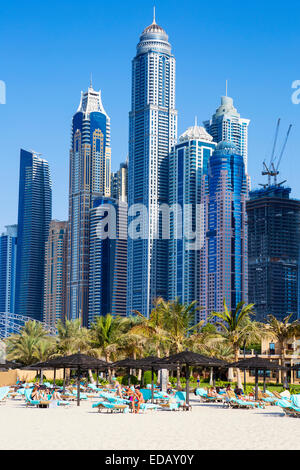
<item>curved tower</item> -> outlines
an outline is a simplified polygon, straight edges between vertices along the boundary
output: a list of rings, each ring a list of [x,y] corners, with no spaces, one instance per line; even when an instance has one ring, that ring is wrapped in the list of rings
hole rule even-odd
[[[177,131],[177,112],[175,108],[175,61],[167,35],[163,28],[157,25],[154,17],[152,24],[143,31],[137,46],[137,53],[132,63],[132,106],[129,118],[129,157],[128,200],[129,208],[134,204],[141,204],[146,208],[147,212],[144,228],[141,232],[141,238],[128,240],[128,274],[127,313],[131,314],[133,310],[140,310],[145,316],[149,313],[153,299],[159,296],[167,298],[167,266],[168,240],[158,240],[160,230],[159,215],[159,208],[162,203],[168,203],[168,155],[172,146],[176,143]],[[132,220],[129,216],[129,225]]]
[[[223,311],[223,298],[229,310],[234,310],[240,301],[247,302],[248,292],[248,258],[246,212],[246,201],[248,197],[248,179],[246,174],[244,161],[237,148],[232,142],[220,142],[209,160],[207,175],[203,176],[202,183],[201,199],[204,204],[204,232],[203,236],[204,244],[201,250],[200,283],[200,305],[204,308],[200,312],[200,319],[207,320],[208,315],[213,311]]]
[[[104,109],[101,98],[101,92],[95,91],[91,85],[86,93],[82,93],[79,107],[72,120],[72,129],[70,159],[69,200],[68,257],[67,302],[67,315],[68,319],[80,318],[85,326],[88,322],[88,296],[89,274],[89,241],[90,225],[89,213],[94,201],[98,196],[110,196],[110,166],[111,160],[110,137],[110,119]]]

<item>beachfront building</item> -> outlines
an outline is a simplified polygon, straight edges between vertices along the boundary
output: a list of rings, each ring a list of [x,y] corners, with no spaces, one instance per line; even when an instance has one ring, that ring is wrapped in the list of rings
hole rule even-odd
[[[45,246],[48,236],[52,210],[52,195],[49,164],[45,159],[40,158],[39,154],[29,151],[22,150],[20,156],[20,168],[19,191],[17,246],[16,287],[16,295],[15,312],[21,315],[25,315],[35,320],[42,321],[43,311],[44,276],[45,256]]]
[[[250,192],[250,199],[247,203],[248,227],[249,302],[255,304],[256,321],[267,322],[267,317],[270,313],[280,320],[288,315],[292,315],[291,321],[300,317],[299,302],[299,263],[300,241],[300,201],[290,198],[291,189],[275,184]]]
[[[17,243],[17,225],[9,225],[5,227],[5,232],[0,237],[0,312],[15,313],[15,294],[16,272]]]
[[[67,317],[71,320],[80,318],[84,326],[88,324],[88,309],[89,297],[88,293],[89,279],[89,244],[90,210],[95,199],[100,196],[109,196],[111,177],[110,120],[102,104],[101,93],[94,90],[91,84],[87,92],[81,94],[81,100],[77,111],[73,117],[70,158],[69,205],[67,292]]]
[[[115,172],[112,172],[111,179],[111,196],[113,199],[120,200],[124,202],[127,202],[128,189],[128,161],[124,162],[126,163],[121,163],[120,166],[119,170]]]
[[[239,302],[248,300],[248,257],[246,219],[246,202],[248,195],[248,184],[243,157],[239,154],[234,144],[230,142],[220,142],[208,162],[208,173],[202,177],[201,199],[203,206],[203,217],[201,226],[204,240],[200,255],[199,298],[200,304],[203,309],[199,313],[199,319],[207,320],[210,313],[214,311],[224,311],[223,300],[224,298],[228,308],[234,310]]]
[[[246,173],[247,172],[248,150],[248,127],[251,120],[242,118],[233,104],[233,99],[227,96],[221,96],[221,105],[220,105],[211,119],[204,122],[204,125],[207,131],[213,138],[215,142],[219,142],[224,141],[233,142],[237,148],[238,153],[242,155],[244,160]]]
[[[196,247],[197,241],[195,234],[199,226],[201,214],[201,184],[203,175],[207,174],[208,162],[217,144],[212,142],[213,138],[208,134],[204,128],[199,126],[195,125],[187,129],[179,138],[179,143],[172,148],[169,159],[169,202],[170,208],[177,204],[178,211],[171,211],[170,216],[169,267],[168,281],[169,279],[168,299],[173,300],[178,297],[182,303],[190,303],[198,298],[199,261],[200,245]],[[181,235],[176,230],[180,229]]]
[[[43,321],[48,325],[54,327],[56,326],[58,320],[65,320],[66,312],[66,279],[67,257],[67,232],[68,222],[53,220],[50,224],[49,235],[46,243],[45,258],[45,277],[44,300],[44,304]]]
[[[89,308],[88,325],[95,321],[96,317],[108,314],[126,316],[127,267],[127,207],[126,203],[110,198],[104,197],[100,197],[94,200],[93,207],[90,211],[90,242],[89,247],[90,251],[89,296]]]
[[[160,236],[160,219],[159,208],[161,204],[168,204],[168,156],[172,147],[176,144],[177,130],[177,112],[175,108],[175,61],[167,35],[164,29],[157,24],[154,17],[152,24],[144,30],[137,46],[137,52],[132,64],[132,106],[130,114],[129,137],[129,165],[128,188],[129,218],[129,223],[139,215],[143,217],[143,222],[139,239],[128,238],[128,278],[127,301],[127,314],[131,314],[134,310],[138,310],[145,315],[149,314],[153,299],[157,297],[167,298],[168,292],[168,240],[162,240]],[[140,209],[132,204],[142,205]]]

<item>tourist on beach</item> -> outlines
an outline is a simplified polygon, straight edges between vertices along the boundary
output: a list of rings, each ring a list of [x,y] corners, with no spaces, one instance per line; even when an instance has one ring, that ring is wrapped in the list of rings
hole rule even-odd
[[[117,381],[116,380],[115,387],[117,389],[115,394],[121,398],[123,398],[122,392],[122,388],[119,382]]]
[[[39,398],[39,386],[37,385],[35,385],[32,391],[31,395],[31,399],[36,400],[40,399]]]
[[[243,391],[240,387],[236,386],[234,390],[234,392],[238,397],[243,396]]]
[[[127,398],[131,403],[132,410],[134,413],[134,397],[135,393],[132,391],[131,387],[127,386],[125,389],[125,393],[127,397]]]
[[[136,410],[134,410],[135,413],[139,413],[140,407],[143,402],[144,404],[144,400],[143,395],[140,390],[139,387],[136,387],[135,389],[135,393],[134,398],[136,403],[137,401],[137,406]]]
[[[210,387],[210,389],[208,391],[207,396],[210,397],[217,397],[217,393],[215,388],[214,387]]]

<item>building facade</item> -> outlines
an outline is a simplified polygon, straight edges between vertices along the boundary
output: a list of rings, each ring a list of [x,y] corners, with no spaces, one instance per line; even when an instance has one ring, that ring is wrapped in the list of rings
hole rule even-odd
[[[111,197],[114,199],[124,201],[122,202],[127,202],[128,188],[128,161],[124,162],[126,163],[121,163],[120,166],[119,170],[116,172],[112,173],[111,178]]]
[[[45,251],[45,246],[48,236],[52,210],[52,195],[50,173],[48,162],[35,153],[21,150],[20,163],[19,197],[18,212],[17,255],[16,296],[15,313],[25,315],[41,322],[43,313],[44,273]]]
[[[265,322],[270,313],[280,320],[291,314],[291,321],[299,317],[299,262],[300,240],[300,200],[290,199],[291,188],[273,185],[251,192],[250,199],[247,204],[248,224],[249,286],[249,301],[255,304],[256,321]]]
[[[248,185],[244,162],[242,156],[238,154],[235,145],[229,142],[220,142],[209,161],[208,168],[208,174],[203,176],[201,198],[204,205],[203,222],[202,226],[204,243],[200,255],[200,290],[199,294],[200,304],[203,309],[199,313],[199,318],[206,321],[211,311],[224,311],[223,298],[229,310],[234,310],[239,302],[248,300],[248,256],[246,220],[246,202],[248,195]]]
[[[179,139],[179,143],[172,148],[169,160],[169,203],[170,207],[177,205],[177,210],[172,211],[170,215],[171,220],[170,229],[169,256],[169,273],[168,278],[169,284],[168,295],[169,301],[179,298],[181,303],[190,303],[198,298],[199,258],[201,240],[196,240],[197,228],[201,222],[201,184],[203,175],[207,173],[209,159],[216,147],[216,143],[212,142],[213,138],[208,134],[204,128],[195,124],[182,134]],[[178,228],[182,234],[177,232]]]
[[[108,314],[126,316],[127,270],[127,204],[119,200],[103,197],[96,199],[90,212],[90,264],[89,287],[89,310],[88,325],[95,321],[98,316],[102,316]]]
[[[17,242],[17,225],[5,226],[6,230],[0,237],[0,312],[4,312],[15,313],[15,297],[16,275]]]
[[[45,276],[44,299],[44,306],[43,321],[54,328],[59,320],[64,320],[66,316],[66,286],[67,264],[67,232],[68,222],[53,220],[50,224],[49,235],[46,243],[45,258]]]
[[[213,138],[215,142],[219,142],[224,141],[233,142],[237,148],[238,153],[242,155],[244,160],[246,173],[247,172],[248,150],[248,127],[251,120],[242,118],[233,104],[233,99],[227,96],[223,96],[221,99],[221,104],[213,116],[211,120],[205,121],[204,125],[207,131]]]
[[[110,119],[104,109],[101,98],[101,92],[95,91],[91,85],[86,93],[82,93],[79,107],[73,118],[70,157],[69,208],[68,243],[67,312],[68,319],[81,319],[83,326],[88,324],[88,310],[89,296],[88,292],[89,280],[89,250],[90,210],[95,199],[100,196],[109,196],[111,179]]]
[[[143,222],[139,238],[128,237],[128,271],[127,314],[131,314],[134,310],[138,310],[145,315],[149,314],[153,299],[160,296],[166,298],[168,294],[168,270],[166,261],[168,254],[168,240],[162,240],[160,236],[160,216],[159,212],[160,204],[168,204],[168,156],[172,146],[176,144],[177,130],[177,112],[175,108],[175,61],[167,35],[163,28],[157,25],[154,19],[152,24],[144,30],[137,46],[137,53],[132,63],[132,105],[129,121],[129,170],[128,183],[129,225],[135,216],[142,215]],[[132,206],[137,204],[141,206]]]

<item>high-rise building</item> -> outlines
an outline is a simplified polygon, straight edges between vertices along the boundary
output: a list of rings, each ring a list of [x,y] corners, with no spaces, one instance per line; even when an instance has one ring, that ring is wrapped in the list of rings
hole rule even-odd
[[[117,200],[120,200],[124,202],[127,202],[128,187],[128,161],[124,162],[126,163],[121,163],[120,166],[119,170],[116,172],[112,173],[111,178],[111,197]]]
[[[127,313],[130,314],[137,309],[145,315],[149,314],[153,299],[160,296],[167,299],[168,287],[168,269],[167,265],[168,247],[168,240],[162,240],[160,236],[160,205],[168,202],[168,156],[172,146],[176,144],[177,128],[177,112],[175,108],[175,61],[167,35],[163,28],[157,25],[154,17],[153,23],[144,30],[137,46],[137,52],[132,64],[132,106],[130,114],[129,139],[129,165],[128,188],[129,224],[140,212],[136,204],[143,205],[139,207],[143,214],[144,222],[139,239],[128,238],[128,274]]]
[[[199,318],[206,320],[211,311],[223,311],[223,298],[229,310],[234,310],[240,301],[247,302],[248,286],[248,257],[246,215],[246,202],[248,195],[248,181],[242,156],[238,152],[234,144],[227,142],[220,142],[209,161],[208,168],[208,174],[202,177],[202,190],[201,199],[204,204],[204,218],[202,226],[204,243],[201,250],[200,273],[200,305],[204,308],[199,313]]]
[[[195,125],[186,130],[179,139],[179,143],[172,148],[169,160],[169,203],[170,207],[178,203],[179,212],[171,212],[169,252],[169,300],[179,298],[182,303],[190,303],[198,298],[199,258],[200,249],[195,236],[200,221],[201,209],[201,189],[202,175],[207,174],[208,162],[217,144],[212,142],[213,138],[208,134],[204,128],[199,126]],[[182,234],[176,233],[179,227]]]
[[[44,273],[45,251],[45,244],[48,236],[52,210],[52,197],[50,173],[48,162],[40,157],[37,153],[21,150],[20,165],[19,197],[18,214],[17,255],[16,300],[15,313],[25,315],[41,321],[43,313]]]
[[[55,327],[58,320],[64,320],[66,315],[66,281],[67,259],[67,232],[68,222],[53,220],[50,224],[49,235],[46,243],[45,258],[45,277],[44,300],[44,308],[43,321],[48,325]]]
[[[10,225],[5,227],[6,231],[0,236],[0,312],[15,313],[15,294],[16,272],[17,243],[17,225]]]
[[[291,188],[273,184],[250,193],[250,199],[247,203],[248,225],[249,301],[255,304],[256,321],[264,322],[268,320],[267,316],[271,314],[280,320],[291,314],[291,321],[299,317],[299,271],[300,233],[300,200],[290,199]]]
[[[67,318],[72,319],[80,318],[83,325],[87,325],[88,317],[89,256],[89,244],[90,210],[93,206],[93,201],[100,196],[109,196],[111,179],[110,170],[111,160],[110,137],[110,119],[104,109],[101,98],[101,92],[95,91],[91,85],[86,93],[82,93],[79,107],[73,118],[70,157],[69,208],[68,245],[67,309]]]
[[[100,197],[95,200],[90,215],[90,264],[89,287],[89,311],[88,324],[90,325],[99,316],[108,314],[126,316],[126,308],[127,272],[127,204],[120,200],[118,201],[112,198]]]
[[[246,173],[247,172],[248,150],[248,127],[251,120],[242,118],[233,104],[233,99],[227,96],[221,96],[221,104],[216,111],[211,120],[205,121],[204,125],[207,131],[213,138],[215,142],[227,141],[232,142],[236,145],[238,153],[242,155],[244,160]]]

